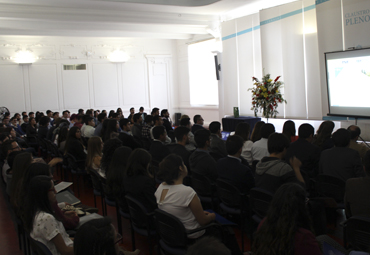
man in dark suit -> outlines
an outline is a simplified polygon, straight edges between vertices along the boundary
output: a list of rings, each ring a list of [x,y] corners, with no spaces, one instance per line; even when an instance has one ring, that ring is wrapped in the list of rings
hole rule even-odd
[[[141,139],[142,131],[142,123],[143,121],[142,117],[140,113],[137,113],[133,115],[133,118],[134,122],[132,128],[131,126],[131,131],[133,136],[139,139]]]
[[[335,132],[333,133],[332,137],[335,147],[326,150],[322,152],[319,164],[319,172],[324,174],[333,176],[343,180],[343,181],[347,181],[349,178],[360,177],[364,176],[361,159],[359,153],[352,149],[348,148],[350,141],[350,132],[344,128],[340,128]]]
[[[122,145],[125,146],[129,147],[133,150],[137,148],[142,148],[142,146],[140,142],[132,136],[129,132],[131,129],[130,123],[129,119],[126,119],[124,118],[119,121],[120,128],[123,130],[119,133],[118,139],[119,139],[122,141]]]
[[[351,178],[347,180],[346,185],[344,201],[345,203],[345,211],[348,218],[354,216],[363,216],[370,217],[370,151],[367,151],[364,158],[363,162],[364,166],[364,170],[366,175],[365,177],[355,178]]]
[[[139,112],[142,116],[143,120],[145,120],[147,115],[148,114],[144,112],[144,108],[142,105],[139,109]]]
[[[312,141],[314,133],[314,127],[307,123],[305,123],[299,126],[298,133],[299,137],[298,140],[292,143],[287,150],[285,158],[286,162],[289,164],[291,158],[296,157],[300,160],[302,164],[300,169],[304,178],[306,183],[308,183],[309,178],[315,178],[318,174],[320,155],[320,150],[318,146],[312,144]]]
[[[204,120],[201,115],[195,115],[193,118],[194,124],[191,129],[191,131],[194,135],[197,130],[199,130],[204,129],[203,124],[204,126]]]
[[[152,143],[151,144],[150,149],[149,151],[152,156],[154,161],[158,163],[162,161],[166,156],[170,154],[170,150],[169,149],[164,143],[166,140],[167,134],[164,126],[160,125],[162,126],[155,126],[152,131],[153,131],[153,135],[154,139]]]
[[[174,131],[177,142],[176,144],[171,144],[167,145],[171,152],[178,155],[182,158],[184,163],[187,167],[189,169],[190,169],[189,162],[189,157],[191,153],[186,149],[185,145],[190,143],[189,142],[189,137],[188,135],[190,131],[190,129],[186,127],[180,126],[179,126]]]
[[[226,142],[226,147],[228,154],[228,156],[217,161],[217,171],[220,179],[224,180],[232,184],[239,189],[240,192],[247,194],[251,188],[255,187],[255,181],[251,169],[243,164],[242,163],[240,157],[244,141],[241,137],[235,135],[233,136],[229,136]]]
[[[203,129],[196,132],[194,138],[196,143],[198,147],[190,156],[189,161],[191,171],[199,173],[204,175],[212,181],[216,181],[218,176],[216,166],[217,166],[216,162],[209,152],[208,148],[210,145],[210,134],[209,130]]]
[[[209,127],[210,133],[211,131],[210,142],[210,148],[211,152],[215,153],[220,158],[227,156],[228,154],[226,150],[226,148],[225,141],[221,139],[221,123],[217,121],[214,121],[210,123]]]
[[[167,109],[163,109],[161,112],[161,116],[163,121],[163,127],[164,125],[168,134],[171,131],[173,131],[172,126],[172,124],[169,118],[169,113]]]

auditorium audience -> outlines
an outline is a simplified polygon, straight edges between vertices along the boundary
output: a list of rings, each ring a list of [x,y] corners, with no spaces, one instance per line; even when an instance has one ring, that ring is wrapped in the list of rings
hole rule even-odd
[[[248,161],[248,163],[251,167],[253,160],[251,150],[253,143],[249,138],[250,132],[250,126],[249,124],[245,122],[242,122],[238,124],[235,131],[235,135],[236,135],[240,136],[243,140],[243,146],[242,150],[241,157]]]
[[[269,155],[268,146],[268,139],[271,134],[275,132],[275,128],[273,124],[269,123],[267,123],[261,126],[261,139],[255,142],[252,146],[251,150],[253,161],[258,160],[258,161],[265,157]]]
[[[345,182],[350,178],[359,177],[363,177],[364,173],[360,156],[358,152],[352,149],[348,148],[350,141],[350,132],[343,128],[341,128],[334,132],[332,138],[334,144],[333,148],[322,151],[319,164],[319,172],[323,174],[332,176],[340,179]]]
[[[291,143],[296,141],[298,138],[298,136],[296,136],[296,132],[295,123],[293,121],[289,120],[288,120],[284,123],[282,133],[286,136]]]
[[[194,135],[190,130],[189,135],[189,144],[186,145],[186,149],[191,152],[195,150],[196,149],[196,145],[194,137]],[[191,131],[191,124],[190,119],[188,115],[182,115],[180,119],[180,126],[186,127],[190,129]]]
[[[85,137],[89,138],[93,136],[94,134],[95,128],[95,123],[94,118],[90,116],[86,116],[85,119],[85,128],[83,129],[82,136]]]
[[[112,118],[103,122],[103,123],[107,122],[107,125],[105,130],[103,124],[102,132],[104,132],[103,136],[103,140],[104,142],[110,139],[112,139],[117,138],[119,134],[118,132],[119,124],[117,120]]]
[[[95,129],[94,132],[94,136],[101,136],[101,131],[103,126],[103,122],[107,119],[107,117],[106,113],[100,113],[98,116],[98,124]]]
[[[311,221],[306,208],[306,192],[301,186],[294,183],[288,183],[281,186],[276,192],[270,204],[267,215],[259,225],[258,230],[253,243],[252,251],[254,255],[278,254],[311,255],[317,255],[322,254],[318,243],[313,232]]]
[[[366,152],[369,150],[369,147],[364,144],[358,144],[357,141],[359,138],[361,133],[361,129],[357,126],[356,125],[352,125],[347,128],[350,132],[351,138],[349,146],[349,148],[356,150],[359,153],[362,160],[363,161],[364,161]]]
[[[199,130],[204,129],[203,124],[204,126],[204,120],[201,115],[195,115],[193,118],[194,123],[192,127],[191,126],[191,131],[194,135],[197,130]]]
[[[290,159],[290,165],[285,163],[284,159],[286,154],[287,149],[289,146],[289,141],[284,134],[274,133],[269,136],[268,141],[268,148],[269,156],[262,158],[260,162],[258,162],[256,166],[255,181],[256,187],[261,188],[270,192],[275,193],[278,188],[282,185],[286,183],[293,182],[299,183],[304,187],[304,180],[301,174],[300,169],[301,164],[300,160],[295,157]]]
[[[209,128],[210,133],[211,131],[210,142],[210,151],[216,155],[218,156],[218,158],[226,157],[228,154],[226,150],[225,140],[222,140],[221,129],[221,123],[217,121],[214,121],[210,123]]]
[[[345,206],[345,211],[348,218],[354,216],[361,216],[370,217],[370,151],[367,151],[364,158],[363,165],[364,171],[366,175],[363,177],[355,178],[351,178],[346,181],[345,194],[344,200]]]
[[[189,161],[190,167],[189,171],[198,173],[207,176],[211,181],[215,182],[218,176],[217,169],[217,165],[215,160],[210,154],[208,149],[210,145],[210,134],[209,130],[204,129],[198,130],[195,134],[195,141],[198,147],[190,156]]]
[[[319,166],[320,154],[320,150],[317,146],[312,144],[312,141],[314,133],[314,127],[307,123],[305,123],[299,126],[298,133],[299,137],[298,140],[290,144],[285,157],[287,163],[290,164],[290,159],[294,157],[294,156],[300,160],[302,164],[300,169],[301,169],[302,174],[305,179],[306,183],[309,178],[316,178],[318,174]]]
[[[263,121],[258,121],[254,126],[253,130],[251,134],[251,139],[250,139],[253,143],[261,139],[261,130],[262,126],[266,123]]]
[[[222,158],[217,161],[217,171],[219,179],[225,180],[233,185],[238,188],[241,193],[248,194],[249,190],[255,187],[255,183],[253,175],[251,169],[243,164],[240,158],[244,142],[242,138],[236,135],[232,135],[234,136],[229,136],[226,142],[226,147],[228,155],[224,158]]]

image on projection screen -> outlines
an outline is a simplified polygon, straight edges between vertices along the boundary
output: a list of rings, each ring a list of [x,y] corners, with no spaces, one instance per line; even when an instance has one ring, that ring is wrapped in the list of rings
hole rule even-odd
[[[330,107],[369,107],[370,83],[370,56],[359,57],[343,58],[327,60],[327,70],[329,90],[330,100]]]

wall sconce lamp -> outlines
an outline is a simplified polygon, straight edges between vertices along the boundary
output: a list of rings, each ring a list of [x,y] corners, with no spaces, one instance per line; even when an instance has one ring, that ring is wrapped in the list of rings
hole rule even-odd
[[[108,59],[112,62],[119,63],[124,63],[129,60],[130,56],[125,52],[121,50],[117,49],[108,55]]]
[[[25,50],[17,50],[16,53],[15,57],[10,58],[15,62],[19,64],[31,64],[35,62],[35,61],[39,58],[35,56],[31,50],[27,49]]]

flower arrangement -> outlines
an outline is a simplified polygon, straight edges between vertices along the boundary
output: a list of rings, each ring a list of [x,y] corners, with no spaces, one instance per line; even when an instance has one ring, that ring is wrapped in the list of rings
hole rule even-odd
[[[252,91],[252,106],[251,110],[255,110],[254,111],[256,117],[259,110],[263,112],[263,116],[266,118],[270,118],[272,117],[276,118],[277,112],[278,103],[287,102],[283,97],[281,93],[280,94],[280,89],[284,82],[278,81],[281,76],[277,76],[274,80],[270,79],[270,74],[266,74],[262,79],[262,82],[255,77],[253,77],[254,84],[253,88],[247,89]]]

